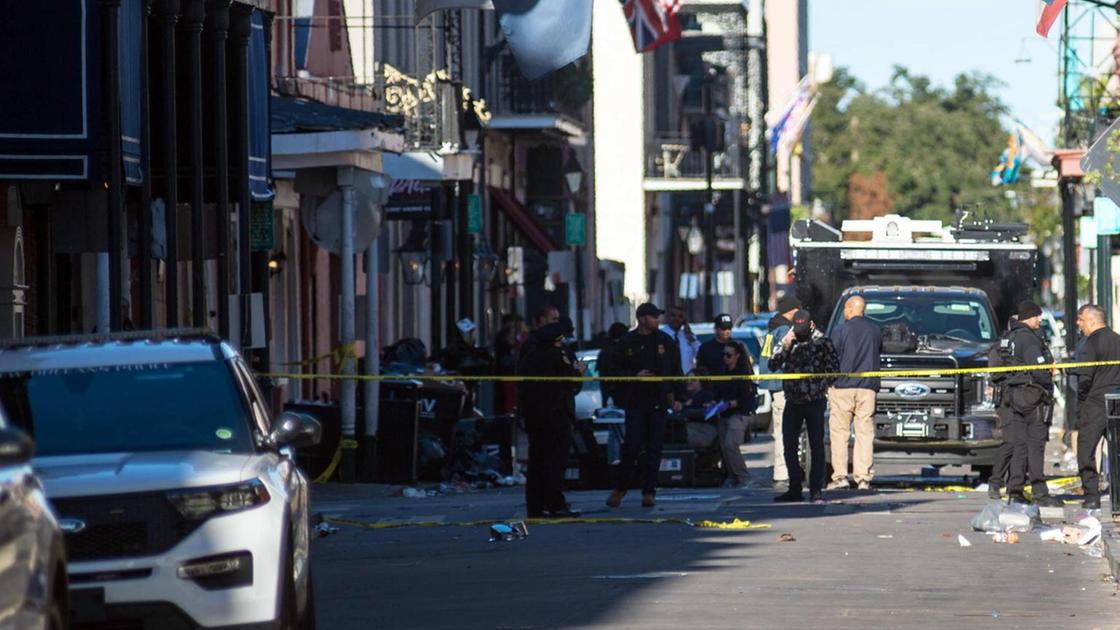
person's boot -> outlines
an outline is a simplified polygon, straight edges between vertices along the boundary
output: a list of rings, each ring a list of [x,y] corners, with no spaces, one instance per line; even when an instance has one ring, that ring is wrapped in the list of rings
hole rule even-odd
[[[794,502],[803,502],[804,500],[801,489],[792,487],[787,492],[774,498],[775,502],[785,503]]]
[[[606,501],[607,506],[613,508],[618,508],[621,504],[622,500],[628,491],[621,489],[615,489],[609,496]]]
[[[641,506],[647,508],[651,508],[655,506],[656,502],[654,493],[644,493],[642,499]]]
[[[989,482],[988,495],[988,499],[998,501],[1002,499],[1001,489],[1000,485]]]

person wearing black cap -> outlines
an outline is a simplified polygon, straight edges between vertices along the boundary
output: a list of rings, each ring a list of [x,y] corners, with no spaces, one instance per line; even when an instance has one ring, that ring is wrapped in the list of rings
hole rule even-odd
[[[786,403],[782,379],[760,380],[759,387],[771,391],[771,433],[774,444],[773,455],[773,481],[776,485],[788,483],[788,473],[784,457],[784,443],[782,431],[782,419]],[[800,301],[794,294],[787,294],[778,299],[777,312],[768,323],[768,331],[763,341],[759,365],[759,374],[780,373],[781,370],[769,370],[769,360],[792,325],[792,319],[795,313],[803,307]]]
[[[1012,371],[1003,383],[1010,410],[1010,421],[1007,426],[1011,431],[1012,457],[1008,491],[1009,501],[1026,502],[1023,493],[1027,474],[1031,483],[1034,502],[1041,506],[1062,506],[1061,501],[1049,495],[1045,480],[1044,453],[1048,435],[1048,408],[1053,402],[1053,383],[1051,370]],[[1010,366],[1035,366],[1053,363],[1053,357],[1040,331],[1042,310],[1035,302],[1025,301],[1018,305],[1017,321],[1012,323],[1011,330],[1001,344],[1006,343],[1006,364]]]
[[[667,421],[666,416],[668,410],[679,411],[685,396],[683,380],[652,382],[625,382],[620,394],[625,412],[625,437],[617,484],[607,501],[608,507],[617,508],[633,482],[640,455],[644,449],[646,456],[641,474],[642,507],[653,507]],[[643,303],[636,310],[638,326],[621,338],[618,361],[608,376],[682,376],[678,345],[672,338],[659,330],[661,310],[651,303]]]
[[[732,342],[733,321],[730,315],[722,313],[716,316],[714,324],[714,337],[700,345],[696,355],[696,363],[698,367],[702,367],[710,374],[722,374],[725,368],[724,361],[724,354],[727,344]]]
[[[825,476],[824,423],[828,388],[835,379],[831,377],[810,377],[782,381],[787,403],[783,415],[784,456],[789,475],[789,490],[773,500],[780,502],[803,502],[802,487],[805,475],[798,458],[798,446],[803,425],[807,429],[811,458],[809,477],[810,499],[815,502],[823,501],[822,491]],[[792,327],[772,354],[769,363],[770,370],[782,370],[790,374],[821,374],[834,373],[839,370],[838,356],[830,339],[814,328],[808,311],[800,310],[794,314]]]
[[[526,486],[527,513],[530,518],[575,516],[563,494],[563,479],[570,447],[572,425],[574,421],[574,397],[582,387],[580,382],[547,382],[527,381],[518,384],[518,407],[524,419],[529,443],[529,467]],[[570,329],[561,322],[547,324],[533,332],[533,342],[529,353],[521,356],[518,365],[518,374],[523,376],[564,377],[581,376],[581,364],[574,364],[562,348]]]

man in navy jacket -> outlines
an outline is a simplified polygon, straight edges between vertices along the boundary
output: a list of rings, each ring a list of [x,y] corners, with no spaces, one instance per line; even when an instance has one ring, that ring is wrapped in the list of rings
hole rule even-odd
[[[829,423],[831,454],[833,469],[832,480],[827,490],[848,489],[848,445],[853,423],[855,427],[855,443],[853,451],[853,477],[859,490],[871,490],[875,403],[880,384],[879,378],[843,377],[836,380],[829,393]],[[839,360],[840,371],[848,373],[878,371],[881,365],[880,354],[882,340],[879,326],[864,316],[866,305],[863,297],[854,294],[845,303],[843,312],[845,320],[831,335]]]

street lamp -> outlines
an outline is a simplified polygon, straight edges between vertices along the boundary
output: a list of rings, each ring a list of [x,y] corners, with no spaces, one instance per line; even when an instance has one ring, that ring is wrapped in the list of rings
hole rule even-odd
[[[426,234],[422,223],[418,221],[413,221],[411,226],[409,235],[404,243],[396,250],[402,270],[403,279],[406,285],[419,285],[427,281],[427,265],[430,257],[425,241]]]
[[[474,100],[469,98],[464,103],[465,110],[462,113],[460,124],[466,151],[476,151],[478,148],[478,143],[483,127],[482,123],[477,114],[474,107]]]
[[[583,292],[582,248],[577,244],[572,244],[575,266],[575,298],[577,331],[576,335],[577,349],[582,347],[582,341],[584,333]],[[574,151],[570,151],[564,169],[564,174],[571,196],[571,212],[575,215],[576,209],[575,198],[581,189],[584,173],[581,165]],[[580,242],[584,235],[581,235]]]
[[[571,194],[574,195],[578,193],[581,187],[584,173],[582,168],[574,152],[570,152],[564,168],[564,174]]]

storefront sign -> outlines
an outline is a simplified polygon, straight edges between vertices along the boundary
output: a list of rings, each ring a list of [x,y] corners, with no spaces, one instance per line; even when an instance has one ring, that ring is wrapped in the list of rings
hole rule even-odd
[[[394,180],[390,186],[390,192],[388,200],[383,208],[383,220],[434,220],[438,214],[441,191],[438,186],[430,186],[418,180]]]

